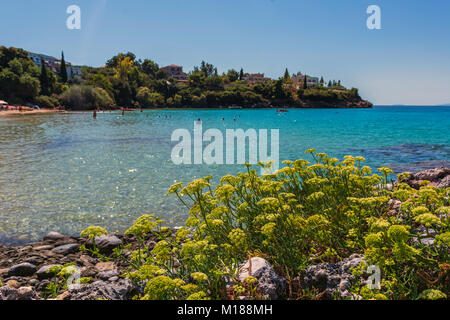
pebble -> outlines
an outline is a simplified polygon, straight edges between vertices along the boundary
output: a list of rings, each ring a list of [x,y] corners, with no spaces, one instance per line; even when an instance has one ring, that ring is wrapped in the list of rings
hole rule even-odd
[[[17,265],[15,265],[9,269],[8,275],[11,276],[30,276],[34,274],[36,272],[37,268],[36,266],[30,263],[25,262]]]
[[[75,243],[71,244],[68,244],[56,247],[57,248],[52,249],[52,252],[59,254],[66,255],[75,252],[79,249],[80,245]]]
[[[62,233],[54,232],[49,232],[44,236],[44,240],[50,240],[55,241],[59,240],[64,239],[67,237],[61,234]]]

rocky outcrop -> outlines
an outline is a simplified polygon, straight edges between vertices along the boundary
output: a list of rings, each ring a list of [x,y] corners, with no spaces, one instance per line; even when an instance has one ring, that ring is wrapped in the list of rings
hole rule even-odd
[[[252,276],[258,280],[257,286],[262,295],[267,299],[278,299],[284,292],[287,283],[286,279],[282,277],[277,275],[269,262],[263,258],[255,257],[248,261],[240,268],[240,272],[238,278],[242,283],[247,277]]]
[[[363,255],[354,254],[348,258],[336,263],[323,263],[309,266],[306,270],[302,280],[302,284],[304,288],[314,288],[320,291],[322,299],[331,299],[336,295],[347,298],[354,298],[349,292],[350,287],[355,283],[357,279],[352,273],[351,268],[355,268],[365,261]]]
[[[400,182],[406,183],[413,188],[418,189],[420,188],[422,182],[427,181],[431,182],[430,185],[435,187],[442,188],[450,187],[450,168],[446,167],[440,167],[442,168],[437,168],[421,171],[416,173],[406,172],[403,176],[399,181]]]
[[[360,99],[354,98],[356,99],[351,99],[343,101],[338,100],[334,101],[316,101],[306,100],[302,101],[303,103],[303,107],[308,108],[372,108],[373,104],[368,101]]]
[[[91,256],[86,251],[79,251],[82,245],[89,247],[92,243],[83,238],[65,236],[56,232],[49,232],[42,241],[21,246],[13,247],[0,246],[0,280],[3,285],[0,289],[0,300],[36,300],[44,297],[55,300],[54,296],[49,296],[48,284],[54,283],[55,274],[48,272],[52,267],[70,264],[76,268],[79,277],[73,279],[72,283],[76,283],[79,278],[90,278],[87,284],[79,284],[64,292],[60,292],[56,300],[90,300],[103,299],[114,300],[129,299],[133,289],[132,283],[128,280],[122,279],[121,276],[128,267],[123,261],[105,262],[98,258]],[[103,254],[110,255],[112,250],[121,244],[130,245],[134,248],[138,245],[133,237],[116,236],[115,235],[98,237],[96,244]]]

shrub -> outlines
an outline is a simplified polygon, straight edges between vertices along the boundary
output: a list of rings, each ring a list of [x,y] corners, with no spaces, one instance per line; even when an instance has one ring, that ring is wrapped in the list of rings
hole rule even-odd
[[[105,90],[100,88],[81,85],[74,85],[67,90],[61,94],[60,98],[63,104],[65,104],[69,109],[83,110],[97,108],[106,108],[111,107],[114,103],[114,101]]]
[[[45,96],[39,96],[35,98],[35,102],[38,106],[46,108],[53,108],[51,109],[58,108],[60,105],[59,100],[53,97]]]

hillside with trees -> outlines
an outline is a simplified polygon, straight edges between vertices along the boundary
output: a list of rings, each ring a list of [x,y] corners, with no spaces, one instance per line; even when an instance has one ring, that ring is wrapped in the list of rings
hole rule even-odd
[[[175,108],[188,107],[206,107],[215,108],[236,105],[255,108],[276,106],[303,107],[371,107],[370,103],[361,99],[356,88],[346,89],[337,82],[329,82],[327,87],[322,77],[319,85],[314,87],[301,86],[298,90],[292,81],[287,68],[282,78],[251,84],[244,80],[246,74],[242,68],[238,71],[234,69],[222,74],[218,74],[217,67],[204,61],[187,75],[187,81],[180,82],[170,76],[155,62],[149,59],[140,60],[131,52],[118,54],[107,61],[103,68],[83,67],[81,78],[67,79],[67,71],[63,67],[57,75],[43,64],[40,70],[22,49],[0,47],[0,97],[14,104],[36,104],[43,107],[83,110],[98,108],[105,109],[112,109],[125,106],[130,107],[171,107]],[[61,66],[66,66],[63,54]]]

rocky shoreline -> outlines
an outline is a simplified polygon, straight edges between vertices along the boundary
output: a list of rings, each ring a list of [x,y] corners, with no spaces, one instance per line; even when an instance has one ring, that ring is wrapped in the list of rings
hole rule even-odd
[[[130,266],[126,262],[113,258],[113,250],[118,247],[126,246],[128,254],[137,247],[138,243],[134,236],[114,235],[103,235],[95,238],[95,244],[102,256],[100,259],[83,248],[92,248],[92,241],[87,238],[79,237],[69,237],[56,232],[49,232],[42,241],[19,246],[0,246],[0,300],[128,300],[139,293],[140,288],[125,276]],[[347,290],[355,280],[355,276],[349,272],[349,268],[358,266],[364,259],[364,255],[352,255],[346,259],[332,263],[322,263],[309,266],[297,282],[303,286],[317,288],[322,292],[320,298],[331,298],[337,294],[344,298],[360,298],[351,296]],[[286,279],[277,275],[269,262],[262,258],[254,257],[251,262],[243,263],[238,278],[245,279],[251,269],[251,275],[258,279],[258,288],[265,298],[276,299],[283,295],[286,291]],[[450,168],[441,167],[416,173],[404,174],[400,181],[418,189],[423,181],[429,181],[431,185],[440,188],[450,188]],[[76,269],[76,276],[60,290],[49,291],[49,285],[55,282],[55,275],[50,272],[52,267],[57,266],[61,267],[71,265]],[[398,199],[389,201],[388,215],[398,215],[401,203]],[[151,249],[156,245],[158,240],[156,236],[149,236],[146,240],[146,245]],[[433,243],[434,239],[420,239],[428,243]],[[416,234],[420,235],[420,230],[414,230]]]

